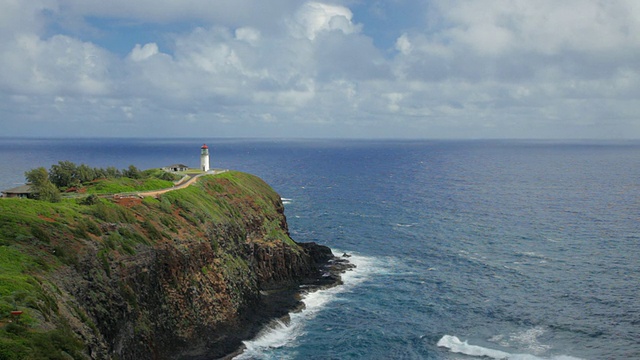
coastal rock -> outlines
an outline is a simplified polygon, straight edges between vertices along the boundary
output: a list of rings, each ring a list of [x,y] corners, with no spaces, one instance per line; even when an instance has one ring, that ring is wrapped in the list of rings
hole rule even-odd
[[[340,273],[351,267],[345,260],[334,256],[329,248],[315,243],[296,243],[289,236],[283,205],[278,195],[261,180],[249,174],[229,172],[223,175],[202,177],[195,185],[123,206],[106,200],[94,205],[83,205],[75,216],[77,224],[42,223],[54,234],[46,246],[64,249],[69,260],[45,273],[38,275],[46,298],[51,299],[50,312],[30,308],[31,313],[42,312],[44,320],[38,325],[41,329],[64,326],[72,331],[85,346],[82,354],[91,359],[210,359],[223,357],[238,350],[244,340],[254,337],[265,324],[301,306],[299,295],[302,284],[306,290],[340,284]],[[80,223],[87,229],[78,230]]]

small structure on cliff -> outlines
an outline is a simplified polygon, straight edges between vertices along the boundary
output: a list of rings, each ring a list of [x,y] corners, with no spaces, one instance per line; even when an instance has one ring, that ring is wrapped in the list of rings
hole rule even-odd
[[[205,171],[209,171],[209,152],[207,144],[203,144],[201,148],[200,161],[200,170]]]
[[[2,197],[13,198],[32,198],[34,194],[34,191],[31,185],[32,184],[26,184],[20,186],[2,191]]]
[[[204,143],[201,147],[200,156],[200,165],[199,170],[206,172],[210,171],[209,158],[209,147]],[[189,171],[189,167],[181,163],[178,163],[163,167],[162,166],[162,170],[169,172],[185,172]]]
[[[188,166],[183,164],[174,164],[161,168],[165,171],[170,172],[179,172],[188,171]]]

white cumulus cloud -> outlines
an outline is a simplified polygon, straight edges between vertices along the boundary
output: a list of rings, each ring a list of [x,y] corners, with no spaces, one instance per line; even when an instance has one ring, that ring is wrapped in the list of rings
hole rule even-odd
[[[56,128],[63,134],[76,129],[96,135],[109,134],[193,136],[205,128],[215,129],[217,135],[244,136],[288,136],[501,137],[640,137],[640,52],[640,2],[633,0],[534,0],[438,0],[413,5],[403,1],[405,8],[414,6],[413,22],[380,29],[388,19],[403,20],[396,16],[384,16],[385,6],[344,0],[327,2],[291,0],[221,0],[105,1],[91,0],[0,0],[0,126],[16,132],[31,128],[48,136]],[[376,22],[365,11],[374,6]],[[56,127],[40,126],[51,121]]]
[[[141,61],[149,58],[150,57],[159,53],[158,47],[156,43],[148,43],[141,47],[138,43],[137,43],[128,56],[134,61]]]
[[[402,53],[402,54],[406,55],[410,54],[412,46],[408,36],[406,34],[401,35],[396,41],[395,45],[396,49]]]
[[[302,36],[312,40],[322,31],[332,31],[337,30],[346,34],[350,34],[360,31],[360,26],[353,24],[352,21],[353,14],[349,9],[343,6],[325,4],[318,2],[307,2],[297,11],[294,20],[295,31],[300,32]]]

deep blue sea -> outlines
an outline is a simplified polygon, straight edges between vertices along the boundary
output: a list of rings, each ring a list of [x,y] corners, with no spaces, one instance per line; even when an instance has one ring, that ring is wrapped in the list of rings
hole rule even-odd
[[[348,253],[358,269],[344,275],[345,285],[307,295],[306,309],[245,344],[247,349],[238,359],[640,359],[640,142],[556,141],[403,141],[187,139],[108,139],[56,140],[0,139],[0,189],[23,183],[25,170],[66,160],[98,167],[115,166],[121,169],[133,164],[142,169],[180,163],[198,167],[201,143],[210,145],[212,168],[236,169],[256,174],[273,186],[283,199],[292,237],[299,242],[315,241],[330,246],[336,254]]]

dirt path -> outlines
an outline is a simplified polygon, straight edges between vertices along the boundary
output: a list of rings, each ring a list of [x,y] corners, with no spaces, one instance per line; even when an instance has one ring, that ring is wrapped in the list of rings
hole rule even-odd
[[[171,191],[188,187],[189,186],[196,182],[199,177],[206,175],[215,175],[223,173],[229,170],[209,170],[211,171],[193,176],[188,180],[184,182],[179,185],[159,190],[147,191],[143,192],[139,192],[135,195],[142,197],[150,197],[148,196],[156,197],[161,194]]]

